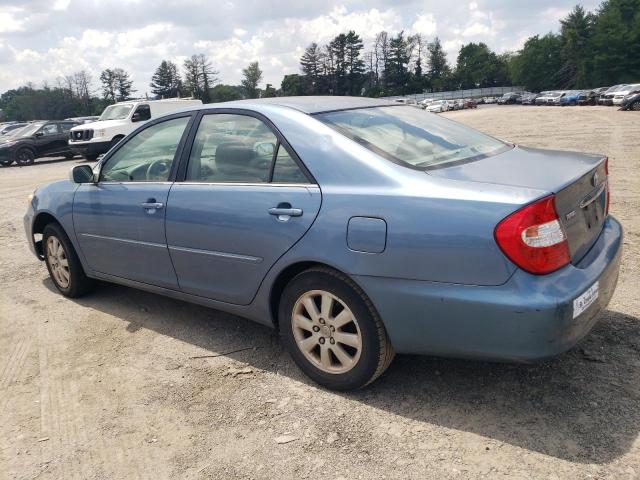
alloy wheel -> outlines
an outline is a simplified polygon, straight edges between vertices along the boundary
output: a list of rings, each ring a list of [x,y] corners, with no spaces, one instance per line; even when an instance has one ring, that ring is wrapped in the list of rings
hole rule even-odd
[[[70,273],[68,261],[66,253],[62,244],[55,236],[50,236],[47,240],[47,254],[46,258],[52,274],[59,287],[64,288],[68,288],[70,283]]]
[[[334,374],[342,374],[348,372],[358,363],[362,350],[362,335],[356,318],[350,309],[341,299],[329,292],[322,290],[313,290],[305,293],[299,297],[293,308],[291,325],[297,346],[306,359],[323,372]]]

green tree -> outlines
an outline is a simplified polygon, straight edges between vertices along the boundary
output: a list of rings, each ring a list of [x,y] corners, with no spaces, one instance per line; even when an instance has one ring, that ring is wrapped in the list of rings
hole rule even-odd
[[[117,100],[117,84],[116,75],[113,69],[107,68],[101,72],[100,77],[99,77],[102,84],[102,90],[104,99],[114,104]]]
[[[486,44],[482,43],[470,43],[462,46],[458,54],[455,75],[458,88],[467,89],[506,85],[508,82],[508,75],[506,62],[500,57],[490,50]]]
[[[310,94],[318,93],[320,88],[323,64],[322,65],[324,55],[321,48],[314,42],[305,49],[305,51],[300,60],[301,67],[304,77],[305,89],[305,93]]]
[[[260,91],[258,86],[262,78],[262,72],[259,67],[259,63],[257,61],[249,64],[246,68],[242,70],[243,76],[241,83],[245,91],[245,93],[248,98],[258,98]]]
[[[536,36],[531,37],[525,42],[524,46],[513,59],[510,65],[510,71],[513,82],[517,85],[521,85],[533,91],[551,90],[558,87],[558,73],[562,66],[561,54],[562,42],[559,35],[550,33],[542,37]]]
[[[589,78],[592,55],[592,43],[594,15],[586,12],[582,6],[578,4],[568,16],[560,21],[561,25],[560,35],[561,39],[561,55],[562,63],[558,78],[562,87],[577,87],[584,88],[589,86]]]
[[[398,35],[392,38],[389,43],[388,59],[385,72],[387,86],[393,88],[396,94],[405,94],[406,92],[409,80],[409,72],[408,67],[410,59],[409,45],[402,30]]]
[[[153,75],[150,85],[152,93],[159,98],[173,98],[178,96],[182,87],[182,83],[178,71],[177,65],[171,61],[163,60]]]
[[[447,58],[439,38],[435,37],[433,41],[427,45],[428,59],[428,67],[427,74],[434,90],[442,90],[445,86],[449,78],[451,71],[448,63]]]
[[[303,87],[303,78],[298,74],[288,74],[290,75],[285,75],[281,83],[281,91],[283,96],[296,96],[303,95],[304,92]]]
[[[363,48],[363,40],[353,31],[349,31],[346,36],[345,61],[346,87],[346,93],[353,95],[359,94],[362,87],[364,68],[364,63],[360,56],[360,53]]]
[[[214,103],[238,100],[243,98],[242,93],[241,87],[229,85],[222,84],[218,84],[211,88],[209,93],[210,101]]]
[[[637,82],[640,74],[640,0],[607,0],[601,4],[594,19],[592,48],[593,64],[591,82],[595,85],[610,85],[629,82]]]

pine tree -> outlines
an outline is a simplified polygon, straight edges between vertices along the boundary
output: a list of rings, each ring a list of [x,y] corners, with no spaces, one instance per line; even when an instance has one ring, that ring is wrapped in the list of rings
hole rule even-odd
[[[259,67],[259,63],[257,61],[249,64],[246,68],[242,70],[243,76],[241,83],[244,88],[247,98],[258,98],[261,90],[257,87],[262,79],[262,72]]]
[[[178,96],[181,88],[181,81],[176,64],[170,61],[163,60],[153,75],[150,86],[153,94],[160,98],[173,98]]]

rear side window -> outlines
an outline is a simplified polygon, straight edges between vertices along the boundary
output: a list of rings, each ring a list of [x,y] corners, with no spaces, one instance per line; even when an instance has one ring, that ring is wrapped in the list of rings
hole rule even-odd
[[[464,161],[469,161],[497,154],[513,147],[475,130],[433,114],[427,114],[423,111],[409,106],[385,106],[324,113],[316,116],[319,120],[372,151],[398,164],[420,169],[436,168]]]
[[[274,165],[272,182],[277,183],[295,183],[299,184],[304,183],[309,183],[309,181],[296,162],[282,144],[280,143]]]
[[[247,115],[227,114],[210,114],[203,117],[198,128],[191,152],[187,170],[186,180],[194,182],[229,183],[268,183],[272,161],[278,144],[277,136],[260,120]]]

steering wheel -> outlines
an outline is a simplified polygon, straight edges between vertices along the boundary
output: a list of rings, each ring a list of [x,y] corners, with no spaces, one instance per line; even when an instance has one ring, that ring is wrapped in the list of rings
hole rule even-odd
[[[169,174],[170,166],[170,161],[166,160],[156,160],[151,163],[148,167],[146,173],[146,180],[156,180],[163,181],[167,179]]]

